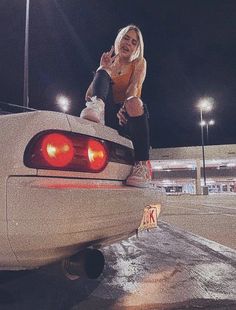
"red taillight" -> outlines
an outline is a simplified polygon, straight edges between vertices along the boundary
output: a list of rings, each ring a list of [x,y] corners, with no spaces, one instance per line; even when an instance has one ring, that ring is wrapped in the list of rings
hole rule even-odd
[[[57,133],[52,133],[54,134],[49,134],[44,137],[42,141],[42,154],[44,158],[48,163],[54,167],[64,167],[68,165],[72,160],[74,156],[74,148],[72,143],[70,139],[65,136],[65,135]]]
[[[88,143],[88,156],[90,164],[91,169],[95,170],[99,170],[106,165],[107,159],[107,153],[106,149],[104,145],[98,141],[94,140],[89,140]]]
[[[108,149],[105,142],[101,140],[80,134],[56,131],[58,132],[43,132],[34,137],[29,143],[26,148],[24,156],[24,162],[27,167],[39,169],[53,169],[87,172],[100,172],[105,168],[108,162]]]

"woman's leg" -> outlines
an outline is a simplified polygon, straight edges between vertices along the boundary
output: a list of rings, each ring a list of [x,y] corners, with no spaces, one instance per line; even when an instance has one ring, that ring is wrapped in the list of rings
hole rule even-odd
[[[95,73],[92,84],[92,97],[95,96],[96,96],[101,99],[106,103],[106,102],[111,100],[112,98],[111,93],[112,95],[111,85],[111,81],[112,83],[110,76],[106,71],[101,69],[102,70],[99,70]]]
[[[129,135],[132,141],[134,146],[135,156],[135,161],[145,161],[149,160],[149,153],[150,145],[149,130],[148,113],[146,105],[144,105],[140,98],[134,97],[125,101],[125,106],[128,116],[128,121],[126,127],[129,133]]]
[[[132,171],[131,175],[127,178],[126,183],[128,185],[142,187],[148,187],[151,177],[150,167],[148,164],[150,143],[149,132],[148,113],[147,108],[142,102],[139,98],[134,97],[125,101],[125,107],[128,115],[127,119],[128,119],[126,126],[127,129],[134,146],[135,160],[135,164]]]
[[[100,117],[97,117],[101,111],[96,111],[99,110],[99,107],[103,104],[98,101],[102,100],[105,105],[102,106],[104,115],[104,108],[105,110],[105,124],[110,127],[117,129],[118,127],[118,120],[116,116],[116,112],[114,108],[112,90],[112,81],[109,74],[104,70],[101,69],[96,72],[92,84],[92,100],[90,104],[90,102],[86,103],[87,107],[82,112],[81,117],[94,121]],[[95,114],[95,118],[93,117]],[[99,102],[98,104],[95,103]]]

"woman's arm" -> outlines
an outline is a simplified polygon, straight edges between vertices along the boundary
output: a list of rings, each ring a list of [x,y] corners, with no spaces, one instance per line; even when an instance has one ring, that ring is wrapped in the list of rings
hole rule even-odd
[[[134,71],[131,77],[129,86],[126,92],[126,100],[125,102],[132,98],[129,97],[138,97],[140,96],[139,91],[142,86],[143,83],[146,75],[146,61],[143,57],[142,59],[136,61]],[[124,104],[117,114],[117,116],[119,120],[119,124],[122,126],[126,124],[127,123],[126,110],[125,104]]]
[[[111,65],[112,65],[114,61],[117,56],[117,55],[112,56],[114,51],[114,47],[112,46],[110,51],[108,52],[103,53],[100,60],[100,65],[97,70],[97,71],[101,69],[106,70],[109,75],[110,75],[110,71]],[[86,93],[85,98],[85,100],[88,100],[92,95],[92,82],[89,86]]]
[[[130,83],[128,88],[126,92],[126,98],[128,98],[132,96],[136,97],[139,95],[138,92],[144,81],[146,74],[146,61],[143,57],[142,59],[136,61],[134,71],[131,77]]]

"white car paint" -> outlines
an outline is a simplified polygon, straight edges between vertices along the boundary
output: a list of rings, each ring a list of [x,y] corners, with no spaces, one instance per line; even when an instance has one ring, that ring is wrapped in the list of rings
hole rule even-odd
[[[101,247],[114,241],[126,238],[135,233],[141,222],[143,210],[146,205],[160,203],[164,198],[153,189],[144,189],[125,186],[123,182],[132,170],[130,165],[109,162],[105,169],[99,173],[91,173],[68,171],[48,170],[29,168],[24,165],[23,158],[26,146],[33,136],[42,131],[52,129],[70,131],[84,134],[110,141],[132,148],[131,141],[121,136],[113,129],[72,116],[57,112],[41,111],[7,115],[0,116],[0,125],[1,129],[0,138],[1,151],[0,160],[0,233],[0,270],[32,269],[61,260],[88,246]]]

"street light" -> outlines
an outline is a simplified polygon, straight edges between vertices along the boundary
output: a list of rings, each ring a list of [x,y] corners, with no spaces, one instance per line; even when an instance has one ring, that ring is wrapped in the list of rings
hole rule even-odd
[[[207,112],[211,110],[212,110],[214,102],[214,99],[211,97],[203,97],[205,98],[201,98],[199,101],[198,106],[200,109],[201,110]]]
[[[205,159],[204,142],[204,135],[203,128],[204,124],[203,117],[203,112],[208,112],[212,109],[214,102],[213,98],[209,97],[204,97],[206,98],[201,98],[198,103],[198,107],[200,110],[200,115],[201,133],[201,139],[202,149],[203,167],[204,187],[206,187],[206,176]]]
[[[215,124],[215,121],[211,119],[211,121],[210,119],[207,123],[206,121],[207,136],[207,144],[209,141],[209,128],[207,127],[212,126]]]
[[[209,126],[213,126],[215,123],[215,121],[211,119],[212,120],[207,121],[203,120],[200,122],[200,126],[204,127],[205,126],[206,126],[207,138],[207,144],[209,141]]]
[[[56,100],[56,102],[60,107],[64,113],[68,111],[69,109],[69,108],[71,101],[69,98],[63,95],[57,95]]]

